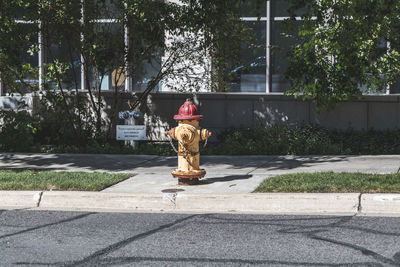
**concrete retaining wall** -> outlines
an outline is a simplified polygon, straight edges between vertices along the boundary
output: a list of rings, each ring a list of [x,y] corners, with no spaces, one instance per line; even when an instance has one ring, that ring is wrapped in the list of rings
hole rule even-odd
[[[198,95],[166,92],[159,92],[150,95],[143,110],[146,114],[145,122],[148,127],[148,140],[166,140],[165,130],[176,125],[173,116],[177,113],[179,108],[188,97],[194,98],[195,102],[204,118],[201,123],[202,127],[207,128],[214,132],[214,136],[227,128],[250,127],[281,122],[298,123],[311,123],[318,124],[331,129],[345,130],[351,128],[358,130],[377,129],[375,130],[400,129],[400,95],[383,95],[365,96],[363,100],[352,102],[341,103],[333,112],[317,114],[314,105],[311,101],[297,100],[290,96],[258,94],[228,93],[198,93]],[[120,110],[127,109],[127,101],[132,98],[130,93],[121,91],[121,97],[118,104]],[[16,105],[11,97],[0,97],[0,108],[11,108]],[[107,108],[112,102],[113,92],[102,92]],[[27,99],[28,103],[36,103]],[[109,113],[106,108],[105,117]]]
[[[200,125],[216,133],[234,127],[250,127],[258,125],[263,125],[281,122],[298,123],[309,123],[318,124],[331,129],[345,130],[351,128],[358,130],[377,129],[375,130],[400,129],[400,95],[386,95],[366,96],[363,100],[352,102],[341,103],[334,111],[317,114],[314,104],[310,101],[297,100],[290,96],[258,94],[226,93],[198,93],[194,100],[204,117]],[[179,108],[184,102],[186,97],[194,97],[189,94],[165,93],[157,93],[151,95],[148,100],[147,107],[146,125],[150,126],[151,138],[159,140],[165,136],[165,129],[176,124],[172,118],[177,113]]]

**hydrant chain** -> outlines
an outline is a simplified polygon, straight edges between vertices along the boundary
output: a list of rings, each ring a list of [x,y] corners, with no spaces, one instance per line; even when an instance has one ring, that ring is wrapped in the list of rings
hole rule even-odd
[[[174,145],[171,137],[169,137],[169,141],[171,146],[173,149],[175,153],[179,154],[178,150],[176,149],[175,145]],[[200,151],[198,152],[192,152],[183,144],[178,140],[179,144],[181,144],[190,154],[195,155],[200,153]],[[203,150],[206,147],[208,140],[209,139],[206,139],[202,147]]]
[[[190,162],[189,157],[188,159],[188,154],[195,155],[200,153],[198,152],[192,152],[183,144],[179,141],[178,142],[184,147],[185,151],[183,152],[178,152],[178,151],[174,145],[172,141],[172,138],[169,138],[170,143],[173,149],[178,155],[182,155],[192,167],[194,167]]]
[[[169,137],[169,141],[171,146],[175,152],[176,153],[178,153],[178,151],[174,145],[171,137]]]

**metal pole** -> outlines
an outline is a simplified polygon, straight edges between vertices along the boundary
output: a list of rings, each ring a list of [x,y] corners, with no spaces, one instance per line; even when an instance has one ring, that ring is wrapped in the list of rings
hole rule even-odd
[[[39,76],[38,78],[39,82],[39,89],[40,91],[44,89],[44,40],[42,32],[42,23],[43,22],[39,21],[38,44],[39,44],[38,59],[39,63],[38,61],[39,72],[38,74]]]
[[[129,46],[129,30],[127,24],[127,17],[126,12],[125,10],[124,17],[124,22],[125,20],[124,27],[124,45],[125,53],[124,57],[125,63],[125,88],[124,86],[125,91],[130,91],[131,89],[130,77],[129,72],[129,60],[128,56]],[[127,4],[125,1],[124,6],[126,10],[127,8]]]
[[[385,92],[388,96],[390,93],[390,86],[391,88],[390,84],[387,84],[386,87],[386,92]],[[389,53],[391,48],[391,44],[388,40],[387,42],[387,53]]]
[[[266,4],[266,13],[267,11],[266,18],[266,92],[268,95],[271,91],[270,67],[270,49],[271,21],[270,1],[267,1]]]
[[[85,66],[85,62],[84,57],[82,52],[80,56],[81,64],[81,69],[80,67],[81,75],[81,90],[85,90],[86,88],[86,77]],[[81,0],[81,25],[85,24],[84,23],[84,0]],[[81,47],[83,53],[83,51],[84,45],[83,47],[84,39],[84,35],[82,31],[80,34],[81,43],[82,45]]]
[[[1,71],[0,73],[0,96],[3,96],[4,92],[3,91],[3,86],[1,78]]]

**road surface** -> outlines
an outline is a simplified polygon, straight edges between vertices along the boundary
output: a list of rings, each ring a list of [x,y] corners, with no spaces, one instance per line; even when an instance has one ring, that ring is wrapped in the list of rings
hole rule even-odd
[[[16,210],[0,210],[0,266],[222,266],[400,266],[400,218],[381,217],[289,216],[215,214],[155,214],[133,213],[104,213]]]

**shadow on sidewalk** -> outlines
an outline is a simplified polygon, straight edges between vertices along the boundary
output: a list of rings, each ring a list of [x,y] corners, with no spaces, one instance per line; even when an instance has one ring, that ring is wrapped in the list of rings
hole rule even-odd
[[[208,178],[204,180],[200,180],[200,184],[211,184],[217,182],[226,182],[238,180],[243,180],[251,178],[254,175],[228,175],[228,176],[212,178]]]
[[[172,169],[177,166],[177,157],[164,157],[152,155],[123,155],[101,154],[46,154],[12,153],[0,153],[0,169],[24,169],[71,170],[94,171],[129,172],[135,172],[135,168],[145,168],[150,172],[157,172],[159,167],[167,167]],[[310,167],[321,164],[328,163],[347,162],[349,157],[343,156],[283,156],[254,155],[250,156],[201,156],[201,167],[207,169],[218,167],[227,169],[260,168],[264,168],[270,170],[284,170],[293,169],[301,167]],[[237,178],[238,176],[227,177],[225,181],[249,178]]]

